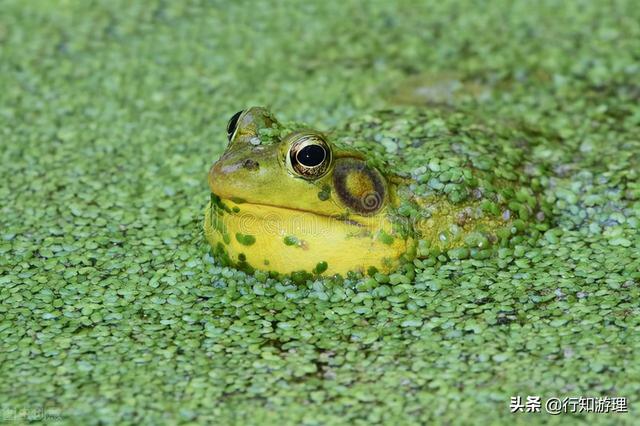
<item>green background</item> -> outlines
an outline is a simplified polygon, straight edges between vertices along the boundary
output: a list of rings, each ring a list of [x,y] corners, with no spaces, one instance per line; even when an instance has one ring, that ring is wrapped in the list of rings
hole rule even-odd
[[[4,1],[0,8],[0,421],[54,420],[66,424],[128,423],[295,424],[393,424],[632,423],[640,400],[640,176],[640,9],[635,2],[519,2],[257,1]],[[489,94],[475,105],[479,113],[528,122],[544,137],[575,150],[573,159],[557,163],[547,194],[557,225],[534,245],[503,249],[493,259],[454,261],[418,267],[413,283],[394,275],[389,283],[366,280],[324,280],[297,286],[216,266],[202,235],[203,210],[209,198],[205,172],[225,147],[225,123],[232,113],[250,105],[268,105],[281,120],[302,120],[327,130],[386,104],[407,77],[445,74],[481,85]],[[544,414],[509,414],[509,397],[514,396],[627,396],[631,414],[554,416]]]

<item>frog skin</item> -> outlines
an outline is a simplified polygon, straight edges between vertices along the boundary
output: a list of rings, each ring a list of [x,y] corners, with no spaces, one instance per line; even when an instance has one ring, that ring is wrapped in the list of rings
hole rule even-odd
[[[447,254],[451,257],[486,257],[493,246],[507,244],[526,231],[535,233],[545,229],[548,213],[539,196],[541,170],[527,163],[528,149],[522,135],[479,125],[461,113],[417,110],[386,110],[351,122],[340,131],[327,134],[297,123],[282,124],[265,108],[254,107],[235,113],[227,125],[228,146],[222,156],[211,167],[208,178],[212,198],[206,210],[204,228],[215,258],[221,262],[249,272],[259,269],[278,274],[331,275],[351,272],[388,273],[414,258]]]

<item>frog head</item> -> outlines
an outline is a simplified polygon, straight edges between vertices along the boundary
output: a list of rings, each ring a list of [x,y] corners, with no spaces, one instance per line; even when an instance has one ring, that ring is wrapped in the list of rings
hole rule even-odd
[[[212,202],[205,225],[207,236],[219,257],[248,269],[262,269],[286,274],[301,272],[313,274],[391,269],[406,250],[406,242],[396,234],[388,216],[393,202],[393,184],[376,168],[368,164],[366,156],[362,152],[337,146],[322,132],[297,124],[282,125],[266,108],[253,107],[234,114],[227,124],[228,146],[219,160],[214,163],[209,172],[209,184],[212,194]]]

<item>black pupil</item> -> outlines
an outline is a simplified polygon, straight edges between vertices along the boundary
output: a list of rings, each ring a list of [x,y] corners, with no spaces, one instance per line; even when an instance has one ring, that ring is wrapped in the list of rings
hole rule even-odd
[[[322,146],[318,145],[307,145],[300,150],[297,155],[297,159],[299,163],[305,166],[310,167],[314,167],[320,164],[325,160],[326,154],[325,150]]]
[[[241,110],[234,114],[230,119],[227,125],[227,131],[229,140],[235,131],[237,124],[239,118],[243,111],[244,110]]]

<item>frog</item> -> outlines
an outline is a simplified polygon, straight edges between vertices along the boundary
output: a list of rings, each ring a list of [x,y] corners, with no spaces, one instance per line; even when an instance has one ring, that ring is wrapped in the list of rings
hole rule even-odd
[[[388,108],[351,120],[336,130],[322,131],[303,123],[279,121],[267,107],[253,106],[235,113],[227,123],[227,147],[209,171],[210,201],[205,209],[204,232],[215,258],[221,263],[251,273],[259,269],[277,275],[312,277],[350,274],[388,274],[418,259],[436,258],[457,259],[488,257],[498,248],[538,234],[548,228],[549,208],[542,196],[544,170],[529,161],[532,146],[525,135],[494,122],[483,122],[464,112],[444,109]]]

